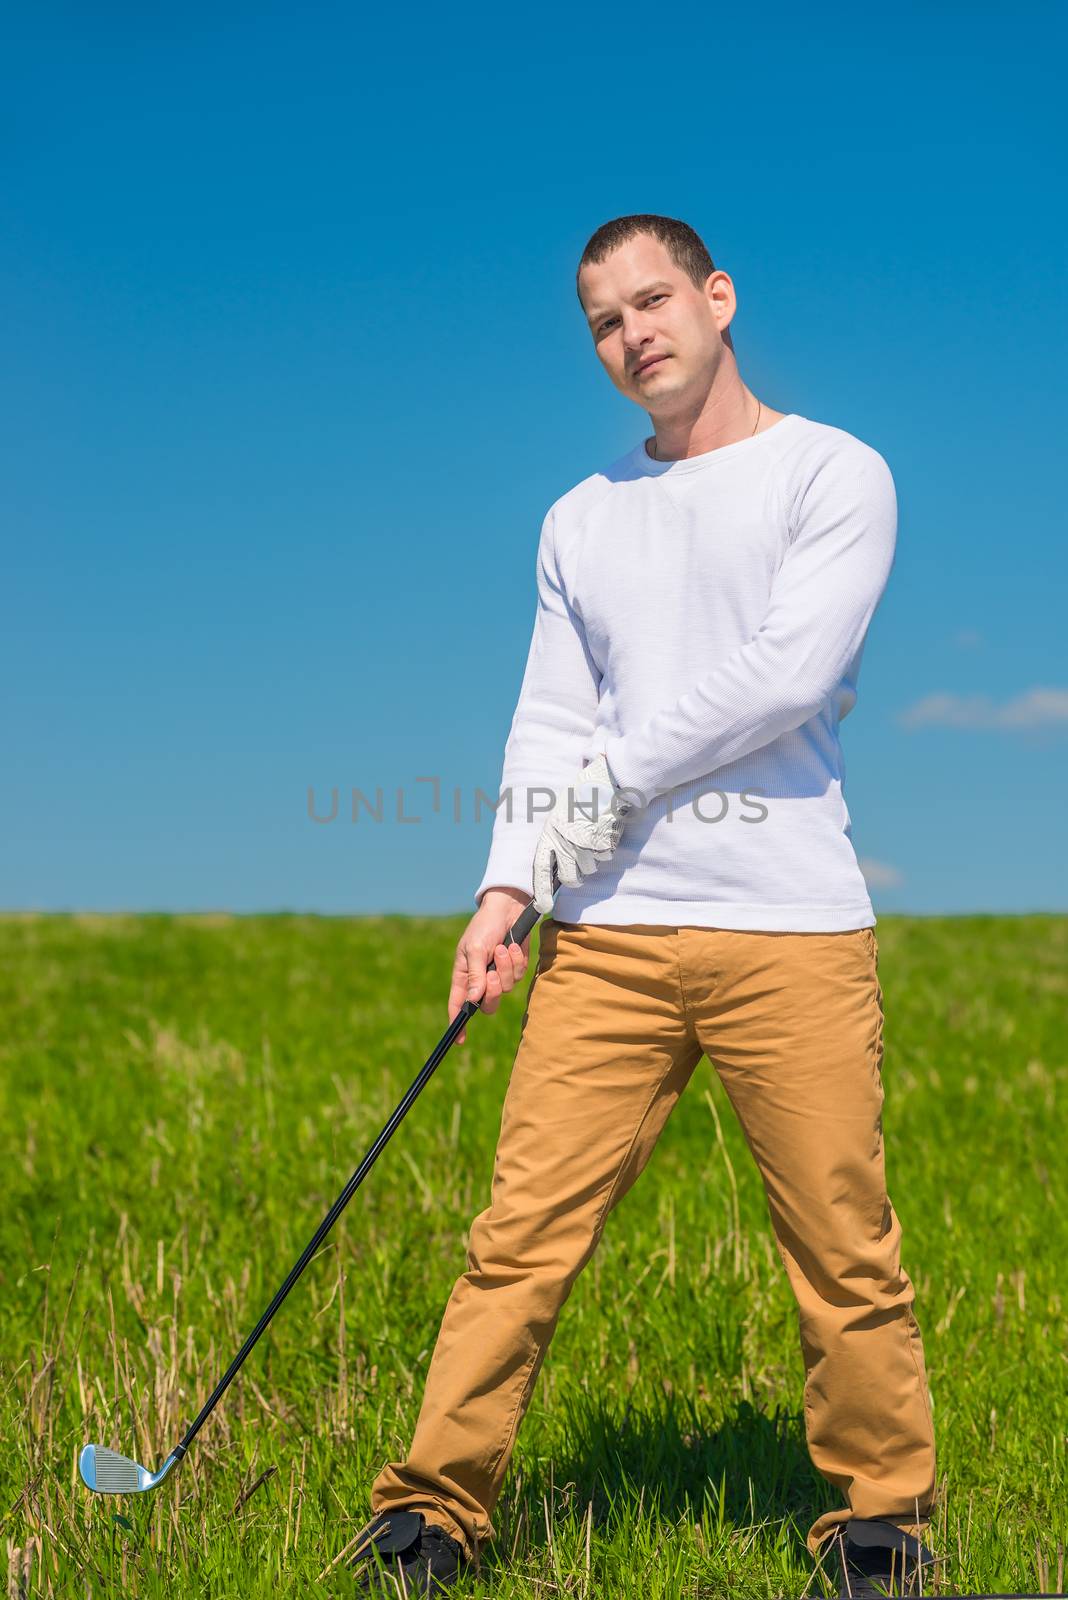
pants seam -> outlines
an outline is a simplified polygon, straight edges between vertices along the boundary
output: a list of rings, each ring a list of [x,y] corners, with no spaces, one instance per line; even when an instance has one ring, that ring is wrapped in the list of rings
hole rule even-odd
[[[497,1454],[488,1470],[487,1475],[492,1481],[500,1464],[516,1435],[519,1415],[533,1376],[533,1370],[542,1351],[540,1347],[536,1346],[524,1368],[522,1381],[508,1426],[508,1431]]]
[[[906,1306],[902,1327],[909,1358],[914,1370],[923,1408],[932,1438],[934,1434],[934,1423],[929,1401],[925,1379],[921,1371],[911,1335],[914,1328],[922,1341],[922,1334],[911,1303]],[[877,975],[878,963],[878,947],[874,929],[866,929],[870,951],[875,968],[877,1027],[875,1048],[876,1070],[881,1083],[882,1068],[884,1057],[884,1031],[885,1017],[881,984]],[[884,1196],[889,1204],[888,1186],[885,1180],[884,1169]],[[880,1134],[880,1146],[884,1142]]]
[[[934,1424],[927,1393],[927,1387],[918,1363],[911,1336],[911,1327],[915,1327],[917,1333],[923,1338],[911,1305],[906,1308],[906,1316],[904,1324],[904,1332],[911,1361],[915,1371],[918,1385],[925,1412],[932,1434],[934,1433]]]
[[[683,1014],[688,1026],[691,1021],[691,1014],[689,998],[686,993],[682,959],[682,944],[681,929],[675,929],[676,950],[679,989],[682,1002]]]

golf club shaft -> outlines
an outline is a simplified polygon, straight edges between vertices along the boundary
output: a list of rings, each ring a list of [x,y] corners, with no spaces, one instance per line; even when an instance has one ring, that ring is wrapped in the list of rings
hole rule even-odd
[[[178,1459],[182,1458],[320,1245],[464,1026],[480,1008],[478,1001],[467,1000],[461,1008],[366,1155],[335,1202],[195,1420],[173,1453]],[[502,941],[505,945],[522,944],[540,919],[533,899],[523,910]],[[486,971],[497,970],[491,959]]]

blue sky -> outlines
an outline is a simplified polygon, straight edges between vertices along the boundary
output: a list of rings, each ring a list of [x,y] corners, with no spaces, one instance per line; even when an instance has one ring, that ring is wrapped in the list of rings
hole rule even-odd
[[[1065,649],[1064,398],[1063,15],[1053,6],[836,7],[533,7],[177,6],[161,13],[107,4],[38,10],[9,21],[2,88],[5,526],[2,671],[8,773],[0,797],[0,903],[4,908],[445,912],[472,909],[492,819],[473,820],[475,789],[494,794],[534,617],[534,553],[543,514],[555,498],[650,432],[645,414],[615,392],[596,359],[573,290],[576,259],[600,222],[650,210],[690,221],[739,292],[733,335],[743,379],[766,404],[844,427],[878,448],[894,470],[900,513],[897,564],[868,638],[856,707],[842,728],[853,835],[878,911],[1068,910],[1068,662]],[[346,821],[351,790],[385,790],[384,821]],[[309,787],[325,811],[335,785],[342,799],[335,824],[308,819]]]

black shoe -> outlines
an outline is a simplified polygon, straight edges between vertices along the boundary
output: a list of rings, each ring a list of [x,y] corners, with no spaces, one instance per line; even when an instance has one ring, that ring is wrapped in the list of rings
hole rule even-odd
[[[459,1542],[435,1524],[427,1524],[422,1512],[400,1510],[380,1513],[363,1531],[363,1542],[350,1563],[358,1568],[355,1585],[359,1594],[376,1595],[424,1597],[447,1593],[472,1565]]]
[[[927,1580],[936,1557],[921,1541],[893,1523],[885,1520],[852,1518],[834,1532],[833,1543],[838,1553],[840,1568],[839,1600],[883,1600],[883,1596],[912,1596],[927,1592]]]

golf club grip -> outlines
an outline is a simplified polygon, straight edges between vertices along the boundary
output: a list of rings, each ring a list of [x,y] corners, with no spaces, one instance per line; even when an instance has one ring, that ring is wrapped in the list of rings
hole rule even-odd
[[[503,941],[505,945],[522,944],[530,934],[540,918],[540,914],[533,899],[524,909],[516,921],[507,932]]]
[[[523,943],[536,925],[542,914],[538,910],[533,897],[506,933],[502,941],[506,946]],[[559,889],[560,881],[556,863],[554,859],[551,870],[551,883],[553,895]],[[465,1010],[470,1016],[480,1008],[480,1002],[467,1001]],[[495,963],[491,958],[487,965],[487,972],[496,970]]]
[[[508,946],[515,944],[521,945],[541,917],[533,900],[524,909],[517,920],[506,933],[501,942]],[[481,1010],[481,1001],[467,1000],[463,1009],[466,1018]],[[495,961],[491,958],[487,963],[486,972],[496,971]]]

